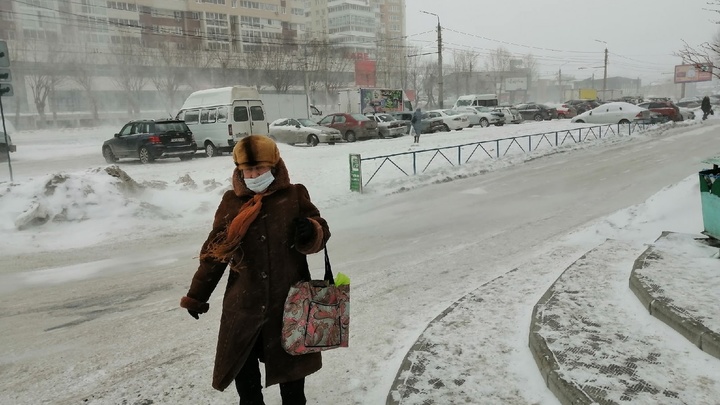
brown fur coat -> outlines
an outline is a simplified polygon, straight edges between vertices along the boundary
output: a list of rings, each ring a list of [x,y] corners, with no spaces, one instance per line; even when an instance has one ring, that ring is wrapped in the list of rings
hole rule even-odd
[[[290,286],[298,281],[311,279],[305,255],[321,251],[330,236],[328,225],[312,202],[305,187],[300,184],[291,184],[285,163],[281,160],[275,168],[274,181],[267,190],[270,194],[263,197],[261,211],[249,228],[229,263],[231,270],[224,296],[213,378],[213,387],[222,391],[230,385],[248,357],[257,339],[261,339],[266,373],[266,386],[299,379],[319,370],[322,366],[320,353],[292,356],[286,353],[280,343],[284,302]],[[209,299],[228,265],[210,258],[203,258],[194,276],[188,293],[181,301],[181,306],[201,313],[207,312]],[[207,250],[208,243],[232,221],[241,206],[255,194],[245,186],[240,170],[233,173],[233,190],[225,192],[215,215],[213,228],[201,250],[201,254]],[[308,217],[315,228],[315,239],[304,245],[295,244],[292,220],[297,217]]]

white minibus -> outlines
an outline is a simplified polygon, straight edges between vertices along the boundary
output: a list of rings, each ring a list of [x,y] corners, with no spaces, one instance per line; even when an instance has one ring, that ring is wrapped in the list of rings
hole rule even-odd
[[[220,155],[224,152],[231,152],[236,142],[243,137],[250,135],[268,135],[268,126],[261,98],[256,88],[252,87],[233,86],[231,87],[218,88],[196,91],[189,95],[177,115],[177,119],[184,120],[192,132],[199,148],[204,149],[208,157]]]

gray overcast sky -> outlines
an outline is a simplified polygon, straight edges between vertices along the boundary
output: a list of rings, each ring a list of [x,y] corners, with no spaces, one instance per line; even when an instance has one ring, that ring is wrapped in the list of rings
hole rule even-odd
[[[675,64],[681,64],[680,58],[672,54],[683,48],[683,40],[692,45],[712,41],[720,26],[712,22],[720,19],[720,14],[705,10],[708,0],[515,0],[495,1],[473,0],[406,0],[407,32],[409,44],[423,47],[429,52],[437,48],[436,16],[421,13],[420,10],[438,14],[443,28],[444,57],[449,60],[453,49],[476,50],[480,55],[480,64],[484,68],[484,56],[501,46],[519,56],[533,53],[540,65],[539,71],[541,78],[555,78],[562,65],[563,75],[573,75],[579,79],[590,77],[593,70],[578,70],[578,67],[590,67],[603,66],[605,45],[594,40],[606,41],[609,53],[608,76],[640,77],[645,81],[671,79]],[[595,70],[596,77],[603,74],[601,68]]]

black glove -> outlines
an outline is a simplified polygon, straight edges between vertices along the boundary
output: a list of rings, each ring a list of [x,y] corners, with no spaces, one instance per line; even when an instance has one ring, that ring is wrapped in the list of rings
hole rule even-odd
[[[308,218],[299,217],[294,219],[295,231],[295,235],[296,243],[300,244],[304,244],[310,242],[314,238],[315,234],[314,226]]]
[[[197,320],[199,320],[199,313],[195,311],[188,309],[187,311],[191,316]]]

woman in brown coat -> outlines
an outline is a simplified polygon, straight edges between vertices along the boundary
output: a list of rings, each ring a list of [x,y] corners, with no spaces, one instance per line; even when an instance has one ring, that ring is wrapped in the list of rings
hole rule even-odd
[[[298,281],[310,279],[306,255],[322,250],[330,235],[328,225],[312,202],[305,187],[300,184],[291,184],[287,169],[274,142],[266,136],[253,135],[245,138],[236,145],[233,152],[236,168],[233,173],[233,190],[226,191],[216,212],[212,230],[201,249],[199,267],[193,278],[187,295],[181,299],[181,305],[195,318],[209,310],[208,300],[229,264],[230,271],[224,297],[213,377],[213,387],[222,391],[234,381],[239,394],[241,405],[263,404],[262,389],[258,360],[265,363],[265,387],[279,383],[283,405],[305,404],[304,377],[321,368],[321,353],[293,356],[286,353],[280,344],[284,303],[290,286]]]

